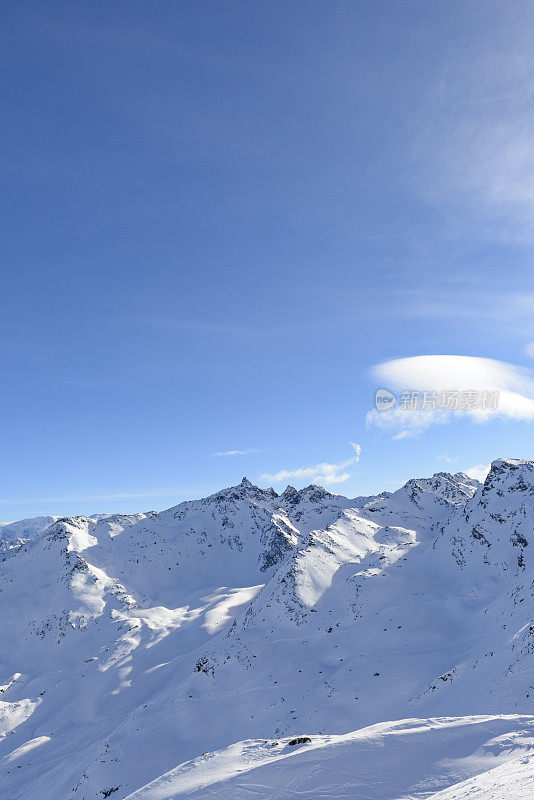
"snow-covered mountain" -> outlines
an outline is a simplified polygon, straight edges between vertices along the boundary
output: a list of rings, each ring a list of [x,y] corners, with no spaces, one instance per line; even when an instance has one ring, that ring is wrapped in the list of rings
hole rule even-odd
[[[197,798],[351,798],[355,800],[417,798],[440,800],[531,798],[534,785],[534,555],[534,461],[495,460],[483,486],[462,473],[412,480],[396,492],[349,500],[315,486],[278,493],[253,486],[248,480],[198,501],[184,503],[160,513],[65,518],[1,529],[0,574],[0,797],[10,800],[124,800],[171,800],[186,795]]]
[[[58,517],[52,516],[40,516],[33,518],[29,518],[9,523],[0,523],[0,552],[18,546],[42,533],[51,525],[57,521]]]

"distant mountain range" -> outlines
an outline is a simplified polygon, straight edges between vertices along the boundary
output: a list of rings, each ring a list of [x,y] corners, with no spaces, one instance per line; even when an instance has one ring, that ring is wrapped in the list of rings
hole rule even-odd
[[[484,485],[461,473],[411,480],[396,492],[348,500],[316,486],[277,492],[256,487],[247,480],[202,500],[183,503],[164,512],[67,518],[41,517],[0,526],[0,797],[5,800],[176,800],[181,797],[226,800],[430,800],[533,800],[534,785],[534,462],[514,459],[494,460]]]

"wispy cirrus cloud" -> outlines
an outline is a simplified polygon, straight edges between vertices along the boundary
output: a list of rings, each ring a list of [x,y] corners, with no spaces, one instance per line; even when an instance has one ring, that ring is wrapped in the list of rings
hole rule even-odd
[[[445,281],[431,287],[411,287],[399,292],[402,302],[396,312],[400,317],[436,319],[443,321],[455,320],[477,329],[481,322],[485,325],[500,325],[505,318],[507,333],[512,332],[515,337],[519,334],[534,335],[534,292],[523,291],[512,291],[499,285],[490,289],[481,287],[479,282],[461,282]]]
[[[416,435],[415,434],[413,430],[406,429],[401,431],[393,436],[392,439],[395,441],[400,441],[405,439],[412,438]]]
[[[297,469],[284,469],[272,474],[265,474],[260,477],[263,480],[276,483],[284,482],[288,480],[309,480],[322,483],[329,485],[342,483],[349,479],[352,475],[345,470],[350,466],[358,462],[361,452],[361,445],[352,442],[349,442],[353,449],[353,454],[351,458],[341,462],[335,463],[330,463],[324,462],[316,465],[296,468]]]
[[[184,495],[184,489],[170,488],[158,489],[135,491],[128,491],[112,493],[63,495],[53,496],[41,496],[17,498],[4,498],[0,497],[0,504],[5,505],[31,504],[35,503],[66,502],[98,502],[115,501],[139,498],[172,497],[180,497]]]
[[[256,454],[264,451],[260,450],[262,449],[252,448],[251,448],[241,450],[237,449],[224,451],[219,451],[212,453],[212,456],[219,457],[232,456],[245,455]]]
[[[458,457],[451,457],[446,453],[441,455],[437,456],[437,460],[441,461],[448,464],[453,464],[458,462]]]
[[[371,371],[374,378],[383,386],[397,392],[439,393],[456,392],[498,392],[498,399],[495,408],[446,408],[440,407],[404,408],[398,403],[387,411],[371,410],[366,417],[367,424],[384,430],[399,431],[393,438],[405,438],[410,435],[416,435],[435,424],[443,424],[462,417],[467,417],[476,422],[486,422],[500,417],[520,421],[534,421],[534,375],[532,371],[516,365],[491,359],[464,356],[430,355],[393,360],[376,365]]]
[[[530,35],[534,21],[534,10],[531,3],[520,2],[512,6],[502,5],[495,28],[489,27],[467,43],[463,42],[447,54],[435,83],[431,88],[421,124],[417,152],[419,188],[424,196],[456,213],[457,224],[471,227],[474,219],[483,221],[486,234],[502,238],[532,241],[532,223],[534,219],[534,142],[531,134],[534,121],[534,57]]]

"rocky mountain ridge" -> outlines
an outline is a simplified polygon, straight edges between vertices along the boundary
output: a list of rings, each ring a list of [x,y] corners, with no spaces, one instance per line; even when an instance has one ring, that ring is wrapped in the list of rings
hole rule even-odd
[[[290,754],[292,737],[335,746],[336,736],[393,720],[455,718],[462,729],[485,714],[495,732],[503,719],[513,718],[513,733],[524,743],[534,696],[533,558],[534,538],[534,462],[499,458],[482,485],[462,473],[410,480],[399,491],[349,500],[317,486],[275,492],[244,481],[202,500],[185,502],[160,513],[58,519],[37,534],[0,553],[0,699],[0,795],[5,798],[91,800],[103,797],[178,798],[186,762],[201,785],[208,767],[202,753],[223,753],[208,768],[219,770],[234,751],[251,764],[263,764],[262,746],[238,747],[236,743],[284,740]],[[476,775],[479,756],[473,758],[464,778]],[[346,797],[332,789],[326,798]],[[444,777],[435,792],[448,786]]]

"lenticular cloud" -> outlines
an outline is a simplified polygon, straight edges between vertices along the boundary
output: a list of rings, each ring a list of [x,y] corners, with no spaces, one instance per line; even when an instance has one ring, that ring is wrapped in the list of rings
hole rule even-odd
[[[388,429],[399,429],[403,432],[418,432],[435,424],[450,422],[453,418],[468,417],[479,422],[499,417],[527,421],[534,420],[534,377],[531,371],[512,364],[491,359],[463,356],[441,355],[427,355],[393,360],[376,365],[370,372],[379,385],[399,393],[410,391],[415,392],[498,392],[498,401],[495,408],[467,408],[449,409],[443,408],[405,409],[398,405],[383,414],[374,409],[367,414],[367,425]]]

